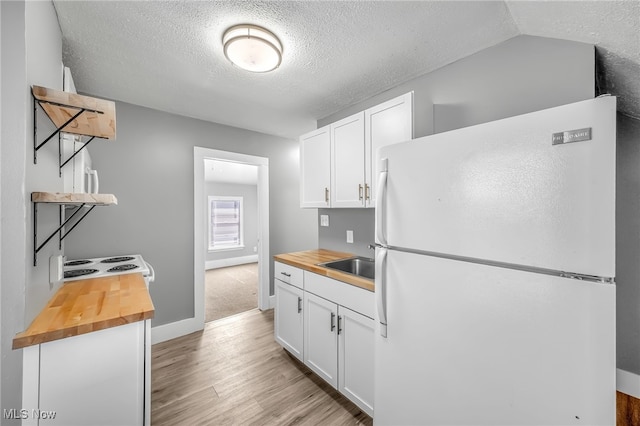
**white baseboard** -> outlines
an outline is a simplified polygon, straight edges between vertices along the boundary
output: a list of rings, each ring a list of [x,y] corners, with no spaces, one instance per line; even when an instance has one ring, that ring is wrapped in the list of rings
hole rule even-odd
[[[258,262],[258,254],[247,256],[216,260],[210,260],[205,262],[205,268],[206,270],[238,265],[250,263],[254,263]]]
[[[635,374],[621,369],[617,369],[617,390],[628,395],[635,397],[640,399],[640,375]]]
[[[203,329],[203,323],[198,321],[194,317],[167,324],[162,325],[151,328],[151,343],[154,344],[159,343],[189,334]]]

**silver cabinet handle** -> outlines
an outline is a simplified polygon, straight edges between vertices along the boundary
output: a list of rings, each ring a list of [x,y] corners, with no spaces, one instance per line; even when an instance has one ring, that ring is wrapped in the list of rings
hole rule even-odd
[[[342,331],[342,316],[338,316],[338,336]]]
[[[281,274],[287,277],[291,277],[291,274],[285,272],[281,272]]]
[[[331,316],[330,323],[331,321],[330,327],[331,325],[330,330],[333,331],[334,331],[335,327],[335,313],[331,312]]]
[[[369,184],[366,184],[365,182],[365,200],[370,200],[370,188]]]
[[[329,189],[325,187],[325,202],[328,203],[329,203]]]
[[[359,184],[358,187],[359,196],[359,200],[362,200],[363,198],[363,188],[362,184]]]
[[[298,297],[297,313],[298,312],[299,314],[302,310],[302,298],[300,297]]]

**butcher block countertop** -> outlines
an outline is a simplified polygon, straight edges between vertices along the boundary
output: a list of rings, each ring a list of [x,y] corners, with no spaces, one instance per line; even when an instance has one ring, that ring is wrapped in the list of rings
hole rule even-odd
[[[154,316],[154,307],[143,277],[141,273],[134,273],[74,281],[63,283],[45,307],[24,332],[17,334],[13,340],[13,349],[17,349],[126,324],[149,319]]]
[[[354,257],[356,256],[350,253],[333,251],[324,249],[313,250],[274,255],[274,260],[318,274],[350,284],[370,291],[374,291],[374,281],[369,279],[321,266],[317,264]]]

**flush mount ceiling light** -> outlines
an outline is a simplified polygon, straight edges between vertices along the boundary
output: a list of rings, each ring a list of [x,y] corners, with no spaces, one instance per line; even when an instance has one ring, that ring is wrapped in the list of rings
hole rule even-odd
[[[224,53],[228,60],[234,64],[246,70],[253,72],[266,72],[271,71],[278,67],[282,60],[282,45],[276,36],[268,30],[258,26],[247,24],[243,24],[234,26],[226,30],[223,36],[222,40],[224,47]]]

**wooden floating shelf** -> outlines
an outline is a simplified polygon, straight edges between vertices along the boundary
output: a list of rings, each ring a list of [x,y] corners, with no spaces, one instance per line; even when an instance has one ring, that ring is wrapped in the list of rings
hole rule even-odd
[[[117,205],[117,198],[112,194],[103,194],[44,192],[32,192],[31,199],[34,209],[33,232],[34,262],[34,266],[37,266],[37,253],[58,233],[59,238],[60,250],[62,247],[62,242],[67,235],[97,206]],[[60,210],[59,217],[59,227],[54,231],[40,244],[38,240],[38,205],[43,203],[48,204],[58,205]],[[69,216],[65,211],[64,206],[73,206],[73,211]],[[65,229],[68,224],[71,228]]]
[[[86,136],[92,136],[107,139],[114,139],[116,134],[115,102],[42,87],[33,85],[32,90],[33,96],[57,128],[63,132]],[[80,113],[74,120],[67,124],[70,119]]]
[[[112,194],[101,194],[79,193],[61,193],[57,192],[53,193],[49,192],[32,192],[31,197],[31,201],[35,203],[46,203],[70,205],[97,205],[101,206],[112,205],[117,205],[117,198]]]

